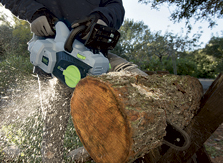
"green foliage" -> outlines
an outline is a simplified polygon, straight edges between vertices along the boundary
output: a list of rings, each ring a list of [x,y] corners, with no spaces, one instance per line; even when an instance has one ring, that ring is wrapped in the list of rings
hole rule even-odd
[[[202,50],[197,50],[193,52],[192,51],[190,58],[190,60],[194,61],[196,63],[197,67],[196,73],[196,77],[201,78],[215,78],[220,72],[217,70],[218,62],[215,57],[206,55]]]
[[[160,59],[160,58],[156,56],[152,56],[154,57],[151,57],[147,65],[145,66],[146,70],[151,71],[167,70],[168,70],[167,65],[171,64],[171,60],[167,59],[167,57],[164,57],[161,64]]]
[[[180,75],[189,75],[200,78],[214,78],[221,72],[223,72],[223,58],[222,51],[223,39],[219,38],[213,37],[204,49],[200,50],[194,50],[192,49],[199,46],[198,41],[201,35],[201,31],[194,35],[192,39],[189,39],[188,33],[184,36],[167,32],[163,35],[161,35],[161,32],[152,33],[148,28],[143,22],[135,22],[132,20],[126,19],[122,27],[120,28],[121,38],[113,52],[117,54],[138,65],[139,65],[140,69],[145,70],[155,71],[162,70],[166,70],[172,73]]]
[[[149,53],[147,49],[147,43],[151,41],[152,37],[152,33],[151,32],[146,25],[145,26],[143,22],[135,22],[132,20],[127,19],[127,20],[124,21],[124,23],[120,29],[121,37],[117,45],[113,51],[112,52],[119,55],[120,56],[127,59],[128,60],[134,62],[138,64],[141,64],[142,68],[142,62],[148,60],[148,59],[151,55]]]
[[[216,149],[215,146],[213,146],[205,145],[205,148],[208,154],[213,158],[217,157],[222,156],[222,154],[221,150]],[[223,145],[223,142],[220,143]]]
[[[79,147],[83,146],[83,145],[80,140],[77,134],[72,121],[72,117],[70,115],[70,118],[68,122],[67,129],[65,134],[64,143],[65,153],[64,151],[64,156],[65,160],[66,158],[67,153],[71,151],[72,150],[77,149]]]
[[[220,60],[212,56],[207,55],[201,50],[197,50],[189,53],[183,53],[179,54],[177,59],[176,60],[177,70],[177,74],[180,75],[188,75],[193,76],[199,78],[214,78],[221,72],[222,72],[223,65],[222,60]],[[154,71],[163,70],[169,71],[170,73],[174,73],[173,67],[173,63],[170,57],[166,56],[164,56],[161,64],[159,57],[155,56],[151,57],[148,63],[148,65],[146,65],[146,69],[150,71]]]
[[[121,37],[117,45],[113,51],[115,53],[138,65],[139,65],[140,69],[144,70],[148,69],[153,71],[158,70],[162,70],[167,69],[171,72],[177,73],[177,67],[180,69],[183,61],[180,59],[180,66],[177,65],[179,61],[177,61],[185,51],[193,49],[193,47],[197,46],[197,43],[200,37],[200,33],[195,34],[192,39],[189,39],[188,33],[184,36],[167,32],[163,35],[161,35],[161,32],[152,33],[148,28],[143,22],[135,22],[132,20],[125,20],[123,25],[120,29]],[[164,61],[164,57],[168,57],[169,61]],[[179,70],[180,74],[184,72],[187,70]],[[185,67],[194,67],[191,61],[192,65],[188,65]],[[187,72],[187,74],[192,74],[192,72]],[[159,61],[156,60],[156,57],[158,57]]]
[[[177,70],[178,75],[188,75],[196,77],[197,76],[196,71],[197,71],[197,67],[196,63],[188,58],[181,58],[177,60],[177,68],[178,72]]]
[[[223,37],[212,37],[208,43],[203,50],[207,55],[212,56],[213,56],[219,59],[223,59]]]
[[[27,42],[31,39],[32,35],[30,31],[30,26],[28,22],[23,20],[21,20],[14,16],[10,19],[7,18],[9,17],[5,14],[0,12],[0,37],[1,35],[0,42],[0,54],[2,54],[6,52],[6,51],[13,50],[18,52],[19,53],[23,54],[25,50],[26,52],[27,50]]]
[[[6,126],[3,126],[1,131],[4,135],[3,140],[6,145],[6,146],[15,145],[20,148],[20,152],[19,156],[13,161],[24,162],[41,162],[41,153],[40,148],[41,150],[42,130],[42,122],[41,117],[40,115],[36,113],[36,114],[32,116],[27,118],[24,122],[20,120],[17,120],[16,123],[11,124]]]
[[[25,79],[28,78],[32,71],[32,66],[29,59],[29,53],[27,49],[27,43],[31,38],[31,33],[29,28],[29,24],[26,21],[20,20],[15,17],[14,18],[14,25],[10,25],[12,24],[3,13],[0,20],[0,21],[5,22],[4,23],[0,25],[0,80],[0,95],[4,94],[4,93],[7,89],[20,83]]]
[[[30,78],[30,75],[32,71],[33,66],[31,64],[29,59],[29,55],[27,51],[26,51],[21,55],[13,51],[8,51],[4,53],[4,58],[0,63],[0,95],[1,95],[5,94],[6,90],[10,88],[11,87],[16,87],[20,82],[20,84],[24,82]]]
[[[18,49],[16,50],[20,52],[27,51],[27,43],[32,37],[32,35],[30,31],[30,27],[29,23],[23,20],[19,20],[15,25],[12,32],[13,36],[13,37],[17,43],[18,42],[20,43],[17,46]]]
[[[14,42],[11,40],[13,40],[12,31],[13,29],[10,27],[5,25],[1,25],[0,28],[0,37],[1,35],[0,40],[0,57],[2,57],[7,50],[9,51],[13,49],[14,49]]]
[[[150,53],[151,54],[156,55],[158,57],[161,64],[162,66],[162,58],[165,56],[170,55],[169,52],[170,54],[170,49],[168,43],[169,43],[166,37],[161,35],[160,32],[158,32],[154,34],[153,39],[151,42],[147,43],[148,49]]]
[[[217,64],[216,71],[216,72],[221,73],[223,73],[223,59],[216,59]]]
[[[199,0],[188,1],[182,0],[167,0],[169,1],[163,0],[138,0],[138,2],[139,2],[147,4],[150,3],[153,8],[157,8],[163,4],[166,3],[169,5],[174,5],[175,7],[175,11],[172,12],[171,16],[172,20],[177,21],[179,21],[184,19],[188,20],[187,21],[188,24],[191,17],[195,18],[195,20],[206,20],[209,22],[209,26],[211,27],[216,24],[215,23],[214,19],[217,18],[223,18],[223,4],[222,0],[214,0],[216,1],[208,0],[203,1]]]
[[[156,71],[163,70],[168,71],[172,74],[174,73],[172,60],[171,59],[170,57],[165,56],[164,58],[163,56],[162,64],[160,64],[160,61],[158,57],[153,57],[151,58],[149,63],[146,68],[147,68],[148,71]],[[189,58],[180,58],[178,59],[177,60],[177,65],[178,75],[188,75],[196,77],[196,70],[197,66],[195,62],[190,60]]]

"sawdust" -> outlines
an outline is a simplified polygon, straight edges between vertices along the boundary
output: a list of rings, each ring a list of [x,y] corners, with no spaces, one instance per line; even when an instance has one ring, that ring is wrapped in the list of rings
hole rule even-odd
[[[26,85],[21,86],[14,88],[8,89],[5,95],[5,97],[1,98],[0,103],[0,130],[2,126],[3,125],[7,125],[15,122],[17,119],[24,120],[29,116],[31,116],[40,106],[39,95],[39,91],[37,79],[34,79],[26,83]]]

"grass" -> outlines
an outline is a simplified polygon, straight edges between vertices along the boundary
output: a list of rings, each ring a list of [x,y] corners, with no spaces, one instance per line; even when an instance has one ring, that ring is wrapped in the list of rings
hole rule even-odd
[[[29,60],[29,56],[28,52],[23,53],[22,55],[18,53],[12,52],[6,52],[6,54],[5,55],[0,57],[0,95],[3,96],[7,91],[7,89],[17,86],[18,84],[22,85],[25,80],[31,78],[32,66]]]
[[[2,132],[5,136],[2,138],[4,142],[4,146],[9,146],[13,145],[18,147],[20,149],[20,153],[13,161],[21,162],[19,161],[28,162],[41,162],[40,143],[41,143],[42,131],[42,124],[40,116],[36,115],[32,115],[34,116],[27,118],[25,123],[19,120],[16,123],[5,126],[2,126]],[[2,159],[7,159],[3,161],[6,161],[8,158],[11,162],[10,157],[6,158],[7,156],[3,153],[1,154],[0,154],[0,162],[4,160],[1,160]]]
[[[0,126],[0,162],[41,162],[41,147],[42,135],[43,127],[42,116],[40,112],[40,108],[35,108],[35,113],[29,116],[25,120],[19,119],[15,120],[13,123],[7,124]],[[0,56],[0,93],[1,99],[7,96],[12,96],[11,89],[18,89],[23,90],[27,89],[27,84],[31,80],[33,80],[32,73],[33,67],[29,60],[29,55],[28,51],[24,51],[22,54],[17,51],[12,51],[10,52],[5,52],[4,56]],[[82,145],[77,135],[71,119],[70,117],[66,132],[64,142],[64,147],[65,151],[64,154],[64,159],[68,162],[70,161],[66,158],[66,154],[70,151],[77,148]],[[7,154],[3,152],[4,147],[13,146],[11,145],[18,147],[20,152],[18,156],[13,159],[7,156]],[[21,100],[16,100],[14,105],[20,105],[23,101],[21,96]]]
[[[209,155],[209,156],[213,158],[218,157],[222,155],[222,153],[219,149],[218,151],[214,146],[211,146],[205,145],[205,147],[207,151],[207,152]]]
[[[13,145],[17,146],[20,150],[20,154],[12,161],[20,162],[41,162],[41,150],[42,132],[43,126],[42,119],[40,114],[37,113],[32,116],[27,118],[25,122],[20,120],[16,121],[16,123],[5,126],[2,126],[1,132],[5,135],[1,138],[4,142],[4,146],[9,146]],[[71,117],[69,120],[67,129],[65,134],[64,145],[65,150],[64,155],[64,160],[69,160],[66,158],[66,154],[70,151],[82,146],[82,144],[79,139],[77,135],[71,119]],[[11,161],[3,152],[3,148],[0,148],[0,162],[9,161]]]
[[[210,137],[205,143],[205,147],[207,152],[211,158],[213,158],[222,157],[223,155],[223,131],[222,133],[223,129],[223,124],[219,126],[219,127]]]

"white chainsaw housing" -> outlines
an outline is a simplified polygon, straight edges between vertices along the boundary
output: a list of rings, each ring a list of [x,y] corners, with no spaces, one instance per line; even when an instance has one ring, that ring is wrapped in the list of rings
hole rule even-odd
[[[63,22],[59,21],[57,23],[55,27],[56,31],[56,35],[55,38],[47,38],[39,37],[33,34],[33,38],[28,42],[28,49],[30,52],[30,60],[33,65],[36,66],[40,67],[41,69],[47,73],[53,73],[54,68],[57,61],[56,53],[61,51],[65,51],[64,46],[66,40],[70,33],[70,31],[67,27]],[[73,49],[71,53],[67,52],[65,52],[83,62],[91,67],[93,67],[87,72],[93,75],[99,75],[105,73],[109,70],[109,62],[107,58],[100,52],[96,54],[95,54],[85,47],[84,44],[79,41],[75,39],[72,45]]]

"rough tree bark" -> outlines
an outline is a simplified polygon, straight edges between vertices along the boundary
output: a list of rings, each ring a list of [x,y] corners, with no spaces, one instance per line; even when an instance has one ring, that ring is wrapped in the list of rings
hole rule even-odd
[[[137,75],[125,72],[114,72],[99,76],[89,76],[81,80],[76,87],[71,100],[71,113],[76,131],[85,147],[96,163],[102,162],[109,163],[131,162],[149,152],[150,149],[154,149],[162,144],[162,140],[166,133],[166,118],[183,129],[190,121],[199,108],[202,92],[202,86],[197,79],[189,76],[165,75],[159,75],[155,74],[147,77]]]
[[[223,102],[222,98],[223,86],[223,75],[221,72],[205,93],[201,100],[201,103],[199,111],[197,115],[195,116],[184,130],[187,132],[191,139],[191,143],[188,149],[184,151],[177,151],[173,149],[169,149],[159,160],[158,163],[168,163],[168,160],[171,160],[171,163],[184,163],[188,161],[200,148],[202,148],[204,143],[223,122],[223,108],[222,110]],[[206,160],[207,163],[210,160]]]

